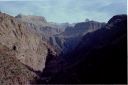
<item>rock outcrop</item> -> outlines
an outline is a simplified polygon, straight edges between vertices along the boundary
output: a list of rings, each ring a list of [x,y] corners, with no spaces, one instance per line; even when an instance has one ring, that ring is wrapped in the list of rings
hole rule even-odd
[[[86,22],[77,23],[73,26],[68,26],[65,30],[65,31],[59,34],[55,35],[51,38],[50,39],[50,43],[51,41],[53,45],[57,47],[59,48],[57,49],[60,49],[63,55],[64,54],[68,53],[73,50],[74,50],[74,49],[77,45],[83,36],[87,34],[88,32],[92,32],[97,30],[101,28],[106,24],[104,23],[102,23],[94,21],[90,21]]]
[[[52,49],[53,50],[48,43],[44,40],[42,40],[42,36],[35,31],[35,30],[28,27],[27,24],[23,23],[22,21],[18,20],[15,18],[6,14],[2,13],[0,13],[0,44],[2,44],[4,46],[8,47],[10,49],[14,50],[16,53],[16,57],[19,61],[28,66],[29,66],[35,70],[39,70],[42,71],[45,66],[45,63],[46,57],[48,54],[48,49]],[[41,20],[43,20],[42,18]]]
[[[35,29],[38,33],[42,35],[42,37],[48,41],[49,41],[49,38],[54,35],[57,34],[61,33],[63,30],[63,28],[62,30],[60,25],[59,27],[59,25],[55,23],[47,22],[45,18],[41,16],[37,16],[27,15],[18,15],[17,14],[16,19],[21,21],[27,24],[27,26],[31,28],[31,29]]]
[[[37,77],[38,77],[34,72],[28,69],[25,65],[20,62],[19,61],[16,57],[15,53],[16,53],[13,49],[9,49],[9,48],[1,44],[0,45],[0,85],[29,85],[33,80],[34,82],[34,78]]]

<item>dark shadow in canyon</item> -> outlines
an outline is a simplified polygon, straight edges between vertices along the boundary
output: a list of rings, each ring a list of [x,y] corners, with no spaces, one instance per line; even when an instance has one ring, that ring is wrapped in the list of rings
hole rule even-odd
[[[40,78],[36,79],[35,83],[38,84],[126,84],[127,82],[127,16],[125,15],[117,15],[110,19],[107,25],[101,29],[98,30],[94,32],[86,34],[83,38],[81,42],[79,44],[76,49],[73,50],[70,54],[58,56],[53,56],[50,51],[49,49],[48,53],[46,61],[46,66],[43,72],[39,74]]]

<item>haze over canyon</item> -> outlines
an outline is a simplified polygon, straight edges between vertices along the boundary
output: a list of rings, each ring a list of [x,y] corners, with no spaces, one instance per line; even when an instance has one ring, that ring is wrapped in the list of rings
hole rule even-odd
[[[0,2],[0,55],[0,85],[23,85],[54,84],[127,84],[127,18],[125,0],[116,2],[112,0],[105,1],[101,0],[96,0],[93,2],[80,0],[76,2],[72,0],[66,0],[61,2],[57,0],[53,0],[52,2],[43,0],[45,1],[40,2],[28,1],[16,1],[12,2],[6,1]],[[70,22],[64,22],[69,21]]]

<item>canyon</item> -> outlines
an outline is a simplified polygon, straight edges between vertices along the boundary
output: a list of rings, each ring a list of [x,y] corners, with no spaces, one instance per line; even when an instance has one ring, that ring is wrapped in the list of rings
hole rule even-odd
[[[20,14],[16,16],[11,16],[4,13],[0,13],[0,64],[1,62],[0,72],[2,72],[0,79],[0,85],[7,84],[15,85],[34,84],[71,84],[76,83],[80,84],[85,83],[114,83],[119,84],[119,83],[123,84],[127,83],[127,67],[127,56],[126,58],[127,50],[127,15],[117,15],[112,17],[107,23],[90,20],[84,22],[80,22],[71,24],[67,23],[59,23],[49,22],[44,18],[46,17],[27,15],[22,15]]]

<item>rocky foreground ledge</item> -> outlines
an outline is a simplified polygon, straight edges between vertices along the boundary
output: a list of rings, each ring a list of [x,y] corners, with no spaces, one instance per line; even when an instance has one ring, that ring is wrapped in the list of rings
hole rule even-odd
[[[14,17],[11,16],[4,13],[0,13],[0,73],[1,71],[0,78],[0,85],[6,85],[10,84],[15,85],[13,84],[20,85],[29,84],[32,79],[37,75],[31,71],[27,68],[29,67],[35,71],[43,71],[45,64],[46,58],[49,52],[47,51],[51,50],[49,51],[54,55],[56,54],[53,48],[44,40],[42,40],[42,36],[39,35],[35,30],[28,27],[27,26],[27,25],[18,20]]]

